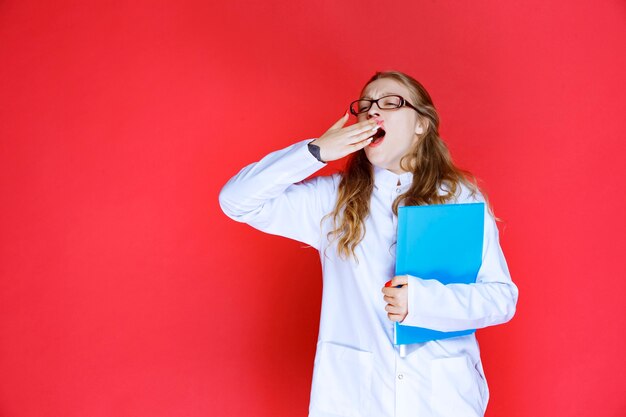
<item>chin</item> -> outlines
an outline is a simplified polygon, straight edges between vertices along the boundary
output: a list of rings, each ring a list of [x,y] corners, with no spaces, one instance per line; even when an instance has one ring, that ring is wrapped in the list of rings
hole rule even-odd
[[[379,168],[384,169],[397,173],[397,171],[405,171],[399,167],[399,160],[397,156],[385,154],[385,153],[378,149],[369,149],[365,148],[365,153],[367,158],[372,165]]]

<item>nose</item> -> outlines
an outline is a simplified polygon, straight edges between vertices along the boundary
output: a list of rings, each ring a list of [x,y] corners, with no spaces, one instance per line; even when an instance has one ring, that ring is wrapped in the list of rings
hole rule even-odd
[[[376,118],[374,117],[380,116],[380,108],[378,107],[378,103],[372,103],[371,107],[370,108],[367,112],[367,119]]]

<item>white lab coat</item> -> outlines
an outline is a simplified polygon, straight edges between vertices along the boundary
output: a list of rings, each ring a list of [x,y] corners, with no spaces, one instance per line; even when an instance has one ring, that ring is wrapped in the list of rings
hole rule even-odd
[[[393,343],[393,323],[388,319],[381,289],[394,275],[397,220],[391,209],[394,198],[408,188],[412,179],[411,172],[400,175],[375,167],[375,186],[371,200],[370,214],[365,222],[366,235],[355,251],[359,261],[339,259],[335,244],[329,245],[327,237],[331,221],[321,219],[334,208],[339,174],[306,179],[325,165],[314,158],[307,149],[308,139],[272,153],[243,169],[226,184],[220,194],[220,204],[224,212],[234,220],[246,223],[262,231],[298,240],[319,250],[323,273],[323,289],[320,325],[314,368],[309,413],[309,417],[381,417],[385,416],[408,417],[464,417],[483,416],[490,396],[475,335],[471,335],[407,346],[407,356],[402,359]],[[514,314],[519,291],[511,279],[498,239],[498,231],[492,216],[486,209],[483,261],[475,284],[442,284],[435,280],[425,280],[409,276],[408,315],[402,323],[446,331],[480,328],[507,322]],[[464,186],[456,202],[473,202]]]

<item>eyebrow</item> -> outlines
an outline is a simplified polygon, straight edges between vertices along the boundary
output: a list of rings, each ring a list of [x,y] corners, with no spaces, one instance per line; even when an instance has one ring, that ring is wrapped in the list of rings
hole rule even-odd
[[[383,97],[389,95],[399,95],[398,93],[388,92],[383,92],[381,96],[379,97]],[[364,96],[360,98],[363,99],[372,99],[372,97],[368,96]]]

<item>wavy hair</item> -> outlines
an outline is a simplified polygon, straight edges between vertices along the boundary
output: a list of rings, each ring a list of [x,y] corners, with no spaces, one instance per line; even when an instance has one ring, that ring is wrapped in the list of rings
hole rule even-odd
[[[472,196],[480,192],[475,175],[454,165],[447,147],[439,135],[439,117],[429,93],[418,81],[403,73],[396,71],[386,71],[376,73],[366,84],[363,90],[373,81],[383,78],[393,79],[408,88],[410,92],[410,101],[418,110],[419,116],[426,127],[425,133],[420,134],[415,144],[401,160],[400,165],[404,171],[413,173],[413,180],[409,189],[394,200],[392,207],[393,213],[397,215],[399,205],[419,205],[442,204],[453,200],[461,184],[465,185]],[[355,249],[365,236],[365,220],[369,214],[371,197],[374,186],[373,168],[363,149],[351,155],[342,174],[338,189],[338,197],[333,211],[328,214],[333,220],[333,229],[328,234],[329,240],[337,239],[337,249],[340,257],[345,258],[352,256],[358,262]],[[483,196],[488,207],[487,197]]]

